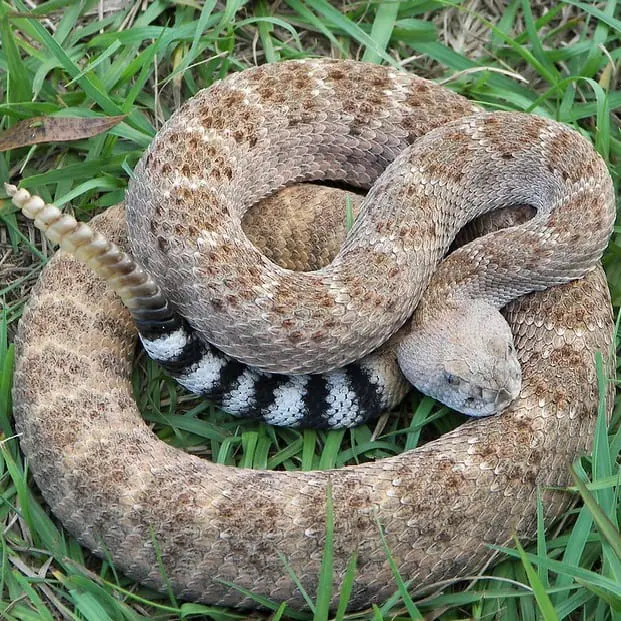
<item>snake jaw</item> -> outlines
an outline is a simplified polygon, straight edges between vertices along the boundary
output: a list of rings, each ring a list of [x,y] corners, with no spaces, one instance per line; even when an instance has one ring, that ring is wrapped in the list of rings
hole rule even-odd
[[[485,303],[479,301],[458,304],[440,311],[430,320],[416,322],[416,314],[409,333],[404,336],[397,348],[397,357],[402,371],[406,377],[417,389],[459,412],[472,417],[485,417],[499,413],[508,408],[511,403],[520,393],[522,379],[520,366],[508,324],[496,309]]]
[[[505,385],[498,388],[488,388],[482,390],[482,397],[481,402],[485,405],[478,409],[471,409],[461,412],[473,417],[483,417],[500,413],[507,409],[515,399],[519,396],[521,389],[521,374],[507,379]]]
[[[521,389],[521,373],[515,374],[510,372],[505,375],[505,380],[490,382],[486,388],[480,382],[480,376],[468,379],[458,378],[448,373],[453,379],[450,385],[456,389],[453,394],[443,391],[440,385],[437,398],[453,409],[471,417],[481,418],[501,413],[509,407],[519,394]]]

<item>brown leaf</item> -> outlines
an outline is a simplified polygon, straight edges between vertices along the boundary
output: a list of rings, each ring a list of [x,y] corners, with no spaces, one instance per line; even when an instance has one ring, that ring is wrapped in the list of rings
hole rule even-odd
[[[122,116],[84,118],[80,117],[35,117],[27,119],[8,129],[0,134],[0,152],[40,143],[56,141],[68,141],[91,137],[103,133],[123,120],[126,116]]]

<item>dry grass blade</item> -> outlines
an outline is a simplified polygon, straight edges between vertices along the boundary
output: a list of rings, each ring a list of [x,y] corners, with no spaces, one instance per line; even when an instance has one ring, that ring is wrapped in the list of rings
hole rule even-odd
[[[27,119],[0,133],[0,152],[7,151],[41,143],[71,141],[92,137],[104,133],[122,121],[126,115],[107,117],[35,117]]]

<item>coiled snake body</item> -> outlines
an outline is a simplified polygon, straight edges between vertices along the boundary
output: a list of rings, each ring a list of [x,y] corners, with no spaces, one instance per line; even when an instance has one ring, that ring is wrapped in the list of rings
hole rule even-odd
[[[16,422],[37,483],[55,514],[85,546],[109,558],[130,577],[163,589],[162,571],[179,597],[229,605],[251,605],[251,601],[225,581],[300,607],[305,602],[283,566],[283,556],[310,594],[316,586],[324,539],[326,495],[329,481],[334,504],[335,581],[338,588],[351,554],[357,554],[357,574],[350,603],[353,609],[384,599],[395,590],[379,528],[403,578],[420,587],[477,571],[494,557],[487,543],[506,545],[514,533],[525,539],[534,534],[536,488],[567,485],[569,463],[588,448],[599,401],[593,355],[599,350],[608,361],[612,332],[609,296],[598,260],[610,234],[614,213],[612,186],[604,164],[582,137],[559,124],[526,115],[484,114],[465,99],[425,81],[380,67],[344,61],[297,61],[237,73],[188,102],[160,132],[138,167],[127,197],[132,250],[147,271],[128,262],[105,242],[21,190],[13,199],[45,229],[110,280],[131,311],[147,348],[180,377],[200,380],[199,388],[268,419],[300,409],[303,424],[332,406],[327,425],[355,424],[370,404],[381,409],[403,396],[403,379],[395,374],[396,358],[422,388],[459,408],[486,415],[520,393],[500,417],[472,422],[420,448],[389,459],[329,472],[266,472],[232,469],[187,455],[159,442],[139,417],[129,380],[136,328],[113,291],[68,255],[59,253],[46,268],[20,324],[14,394]],[[240,221],[250,205],[289,183],[314,179],[342,180],[370,191],[342,248],[330,264],[301,274],[271,262],[245,239]],[[461,226],[478,215],[522,203],[535,208],[537,214],[527,221],[479,239],[455,252],[433,273]],[[95,223],[106,237],[127,246],[121,212],[112,208]],[[254,383],[267,381],[264,372],[328,373],[273,380],[272,398],[256,397]],[[517,352],[507,342],[496,310],[519,296],[560,283],[570,284],[527,295],[505,308]],[[568,501],[564,493],[548,490],[543,493],[547,516],[556,516]],[[377,348],[399,329],[387,346],[358,364],[353,361]],[[196,332],[223,351],[223,355],[197,339]],[[310,386],[320,387],[321,400],[312,401]],[[366,386],[368,398],[358,398],[356,384]],[[472,356],[470,345],[490,348]],[[512,359],[521,363],[521,385]],[[204,293],[207,309],[195,302]],[[111,264],[123,267],[110,276]],[[442,332],[450,345],[439,345]]]

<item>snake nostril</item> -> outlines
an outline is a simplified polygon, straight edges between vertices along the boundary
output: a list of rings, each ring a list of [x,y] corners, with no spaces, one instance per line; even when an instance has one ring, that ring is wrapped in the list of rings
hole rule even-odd
[[[500,389],[497,394],[495,401],[495,403],[499,408],[503,408],[509,405],[513,398],[511,394],[508,390],[504,389]]]

